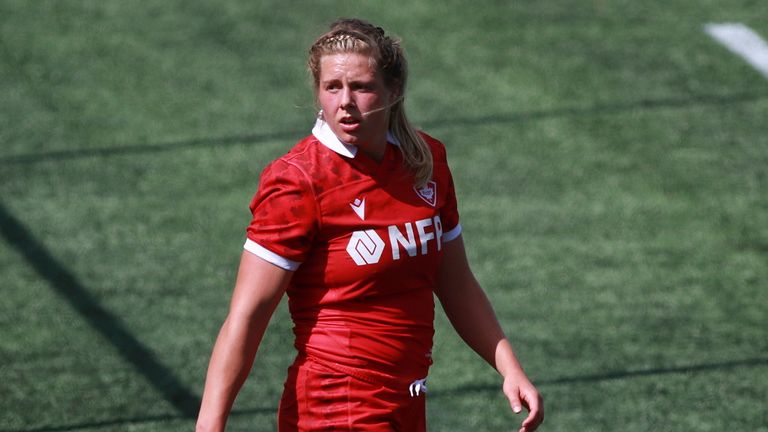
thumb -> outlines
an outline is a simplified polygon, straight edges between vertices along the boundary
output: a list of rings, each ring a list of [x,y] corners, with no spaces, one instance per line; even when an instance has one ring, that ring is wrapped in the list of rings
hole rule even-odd
[[[517,414],[521,412],[522,410],[522,405],[517,391],[510,391],[507,395],[512,411]]]

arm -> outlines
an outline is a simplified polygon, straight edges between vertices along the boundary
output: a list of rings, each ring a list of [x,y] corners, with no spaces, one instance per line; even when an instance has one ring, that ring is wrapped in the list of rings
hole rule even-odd
[[[529,414],[522,424],[521,432],[533,432],[543,420],[543,404],[539,393],[526,376],[495,316],[493,309],[484,292],[475,278],[469,266],[461,235],[457,238],[444,244],[443,259],[440,269],[438,284],[435,292],[447,316],[462,339],[475,351],[501,374],[504,379],[503,390],[514,412],[519,414],[523,405],[529,410]]]
[[[208,369],[201,407],[196,428],[197,432],[208,431],[223,431],[232,405],[253,364],[257,350],[272,315],[286,289],[292,273],[269,263],[249,252],[244,251],[242,256],[228,315],[220,331],[214,346]]]

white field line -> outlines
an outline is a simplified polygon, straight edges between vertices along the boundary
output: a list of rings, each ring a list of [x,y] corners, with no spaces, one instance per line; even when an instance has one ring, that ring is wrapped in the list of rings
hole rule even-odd
[[[741,57],[764,76],[768,79],[768,44],[756,33],[748,27],[740,23],[713,23],[705,25],[705,31],[714,39],[731,51]]]

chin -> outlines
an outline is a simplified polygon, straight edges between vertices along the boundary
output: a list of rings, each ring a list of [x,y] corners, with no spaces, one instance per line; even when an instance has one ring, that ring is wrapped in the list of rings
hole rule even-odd
[[[357,146],[360,142],[361,140],[357,137],[349,135],[346,135],[342,138],[341,138],[344,143],[351,145]]]
[[[351,145],[357,145],[360,141],[360,137],[356,135],[352,135],[344,132],[335,132],[336,135],[338,139],[342,141],[343,143]]]

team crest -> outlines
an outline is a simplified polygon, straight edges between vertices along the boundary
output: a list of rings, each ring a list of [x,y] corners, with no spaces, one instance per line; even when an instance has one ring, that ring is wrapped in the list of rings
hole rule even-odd
[[[434,207],[436,205],[437,189],[437,184],[433,181],[429,181],[425,186],[419,189],[414,188],[420,198],[430,205]]]

